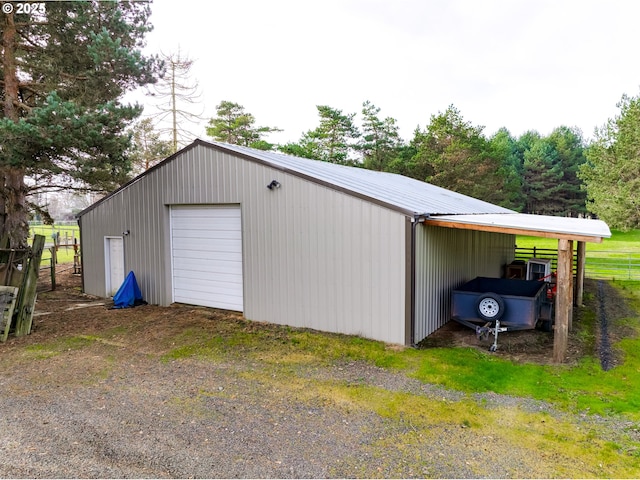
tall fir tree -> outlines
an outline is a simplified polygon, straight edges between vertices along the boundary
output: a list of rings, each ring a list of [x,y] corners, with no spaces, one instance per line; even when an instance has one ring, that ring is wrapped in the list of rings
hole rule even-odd
[[[341,110],[323,105],[317,106],[320,123],[316,129],[307,131],[297,143],[290,143],[280,146],[279,150],[288,154],[334,163],[346,165],[358,165],[361,163],[356,159],[357,141],[360,136],[360,132],[354,122],[355,114],[344,114]]]
[[[502,159],[495,157],[488,142],[482,132],[484,127],[477,127],[468,122],[454,106],[449,106],[445,112],[431,117],[430,123],[423,132],[417,132],[414,141],[417,151],[414,160],[428,175],[420,179],[442,187],[492,203],[509,205],[511,195],[507,190],[507,171]]]
[[[362,134],[358,148],[362,156],[363,166],[368,169],[382,171],[388,170],[390,163],[399,155],[399,150],[402,146],[402,141],[399,135],[399,129],[395,118],[387,117],[381,120],[378,116],[380,109],[368,101],[363,102],[362,113],[363,118],[362,127]]]
[[[266,141],[264,138],[269,133],[282,131],[276,127],[259,127],[255,126],[255,118],[252,114],[247,112],[243,106],[237,103],[229,101],[222,101],[216,106],[217,116],[211,119],[206,130],[207,134],[216,140],[232,144],[250,147],[265,150],[272,150],[274,145]]]
[[[146,57],[141,53],[145,36],[152,28],[149,22],[150,2],[85,0],[70,2],[48,2],[29,14],[5,13],[0,23],[2,43],[0,85],[3,107],[0,125],[0,233],[13,247],[24,246],[28,233],[28,195],[49,188],[83,188],[101,191],[111,190],[126,180],[131,165],[126,155],[131,140],[127,128],[141,112],[141,106],[121,104],[121,98],[128,90],[153,82],[162,65],[153,57]]]
[[[618,115],[596,130],[595,139],[586,151],[587,162],[581,166],[579,174],[586,186],[588,197],[588,209],[615,228],[626,230],[640,227],[640,156],[640,96],[633,97],[624,94],[617,106],[620,110]]]
[[[583,187],[583,183],[578,174],[580,168],[586,161],[584,140],[579,129],[562,126],[557,128],[549,135],[548,140],[555,150],[557,154],[557,161],[559,169],[562,171],[562,185],[558,193],[560,205],[560,210],[561,215],[577,217],[586,213],[586,192]]]
[[[525,213],[556,215],[562,213],[562,202],[561,197],[563,173],[556,150],[548,139],[542,138],[535,142],[529,149],[524,152],[524,170],[523,177],[524,183],[523,190],[526,200]]]

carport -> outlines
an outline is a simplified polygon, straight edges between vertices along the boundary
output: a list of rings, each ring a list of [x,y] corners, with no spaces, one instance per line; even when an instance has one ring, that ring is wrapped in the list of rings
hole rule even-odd
[[[425,224],[449,228],[532,236],[558,239],[557,288],[553,360],[558,363],[563,362],[566,354],[569,331],[572,327],[573,305],[582,305],[583,298],[586,252],[586,242],[601,243],[603,239],[611,237],[611,233],[607,224],[600,220],[513,213],[503,213],[499,214],[451,215],[431,216],[425,220]],[[574,293],[574,279],[572,271],[574,241],[577,243],[577,254],[575,296]]]

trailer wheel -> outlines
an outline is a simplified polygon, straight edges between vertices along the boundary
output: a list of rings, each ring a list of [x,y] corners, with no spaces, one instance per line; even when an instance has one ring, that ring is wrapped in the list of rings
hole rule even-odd
[[[494,321],[499,320],[503,316],[505,309],[504,301],[498,294],[492,293],[485,293],[479,297],[476,306],[477,312],[482,319],[489,321]]]

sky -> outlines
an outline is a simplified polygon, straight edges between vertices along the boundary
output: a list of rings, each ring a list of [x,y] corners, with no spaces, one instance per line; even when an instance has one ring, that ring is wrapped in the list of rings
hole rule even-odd
[[[278,127],[284,131],[271,135],[268,140],[281,143],[300,140],[301,134],[318,126],[317,104],[360,115],[363,101],[368,100],[381,109],[379,116],[396,118],[402,138],[410,141],[417,126],[424,128],[433,116],[454,105],[473,126],[483,126],[488,137],[504,126],[516,137],[532,129],[546,136],[559,125],[580,128],[586,140],[593,137],[594,131],[620,112],[616,106],[623,94],[640,95],[640,27],[640,2],[633,0],[199,0],[154,0],[151,6],[154,29],[147,37],[146,53],[177,53],[194,60],[191,75],[201,89],[201,105],[193,110],[207,119],[198,125],[184,125],[196,137],[207,139],[205,128],[207,121],[216,115],[216,106],[225,99],[239,104],[255,117],[257,126]],[[153,113],[157,99],[136,93],[136,100],[146,105],[145,113]]]

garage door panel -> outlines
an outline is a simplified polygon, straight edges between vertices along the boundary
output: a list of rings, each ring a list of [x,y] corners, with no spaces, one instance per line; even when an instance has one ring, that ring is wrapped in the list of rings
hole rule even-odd
[[[182,281],[207,282],[218,282],[222,286],[229,284],[233,284],[242,285],[242,275],[238,274],[235,275],[227,274],[224,280],[219,280],[208,271],[201,271],[189,270],[191,271],[176,270],[174,273],[174,278],[178,277],[184,280]]]
[[[179,206],[173,207],[177,210],[181,210],[180,215],[179,213],[180,218],[207,218],[218,221],[217,220],[231,217],[232,218],[239,218],[238,213],[238,206],[232,206],[227,207],[223,206],[201,205],[203,206],[192,205],[188,206]]]
[[[223,207],[213,206],[178,206],[171,209],[172,258],[173,266],[173,299],[178,302],[241,311],[243,310],[242,242],[240,207],[236,206]]]
[[[231,252],[227,251],[211,252],[207,252],[207,258],[202,258],[202,252],[193,249],[191,250],[182,250],[173,258],[182,261],[194,260],[198,262],[203,262],[209,264],[217,262],[222,262],[226,261],[234,263],[242,262],[242,256],[241,252]],[[180,268],[180,263],[176,266]]]
[[[218,260],[207,260],[196,258],[186,258],[182,257],[173,260],[177,263],[173,270],[176,272],[201,271],[215,273],[227,273],[231,274],[242,275],[242,271],[238,267],[238,261]]]
[[[176,295],[184,297],[190,296],[204,298],[208,297],[215,298],[222,296],[242,297],[242,285],[238,284],[237,285],[229,284],[219,284],[214,285],[205,282],[205,283],[190,284],[188,289],[181,288],[176,290]],[[211,293],[211,288],[216,288],[215,293]]]
[[[241,240],[241,231],[223,230],[225,231],[220,230],[216,231],[214,235],[210,231],[204,230],[186,230],[182,229],[184,230],[174,231],[173,235],[173,239],[179,241],[183,239],[194,239],[207,238],[215,236],[215,238],[222,239]]]
[[[216,219],[196,217],[177,217],[175,219],[174,228],[178,229],[186,228],[200,230],[235,230],[239,223],[238,219],[228,217]]]
[[[211,246],[212,239],[192,238],[180,240],[180,251],[199,251],[197,252],[207,251]],[[237,239],[215,239],[216,245],[216,251],[241,253],[241,245]]]
[[[237,304],[242,301],[242,296],[231,296],[227,294],[217,294],[194,292],[191,291],[185,292],[185,296],[181,296],[179,289],[174,296],[174,302],[211,307],[237,311]]]

